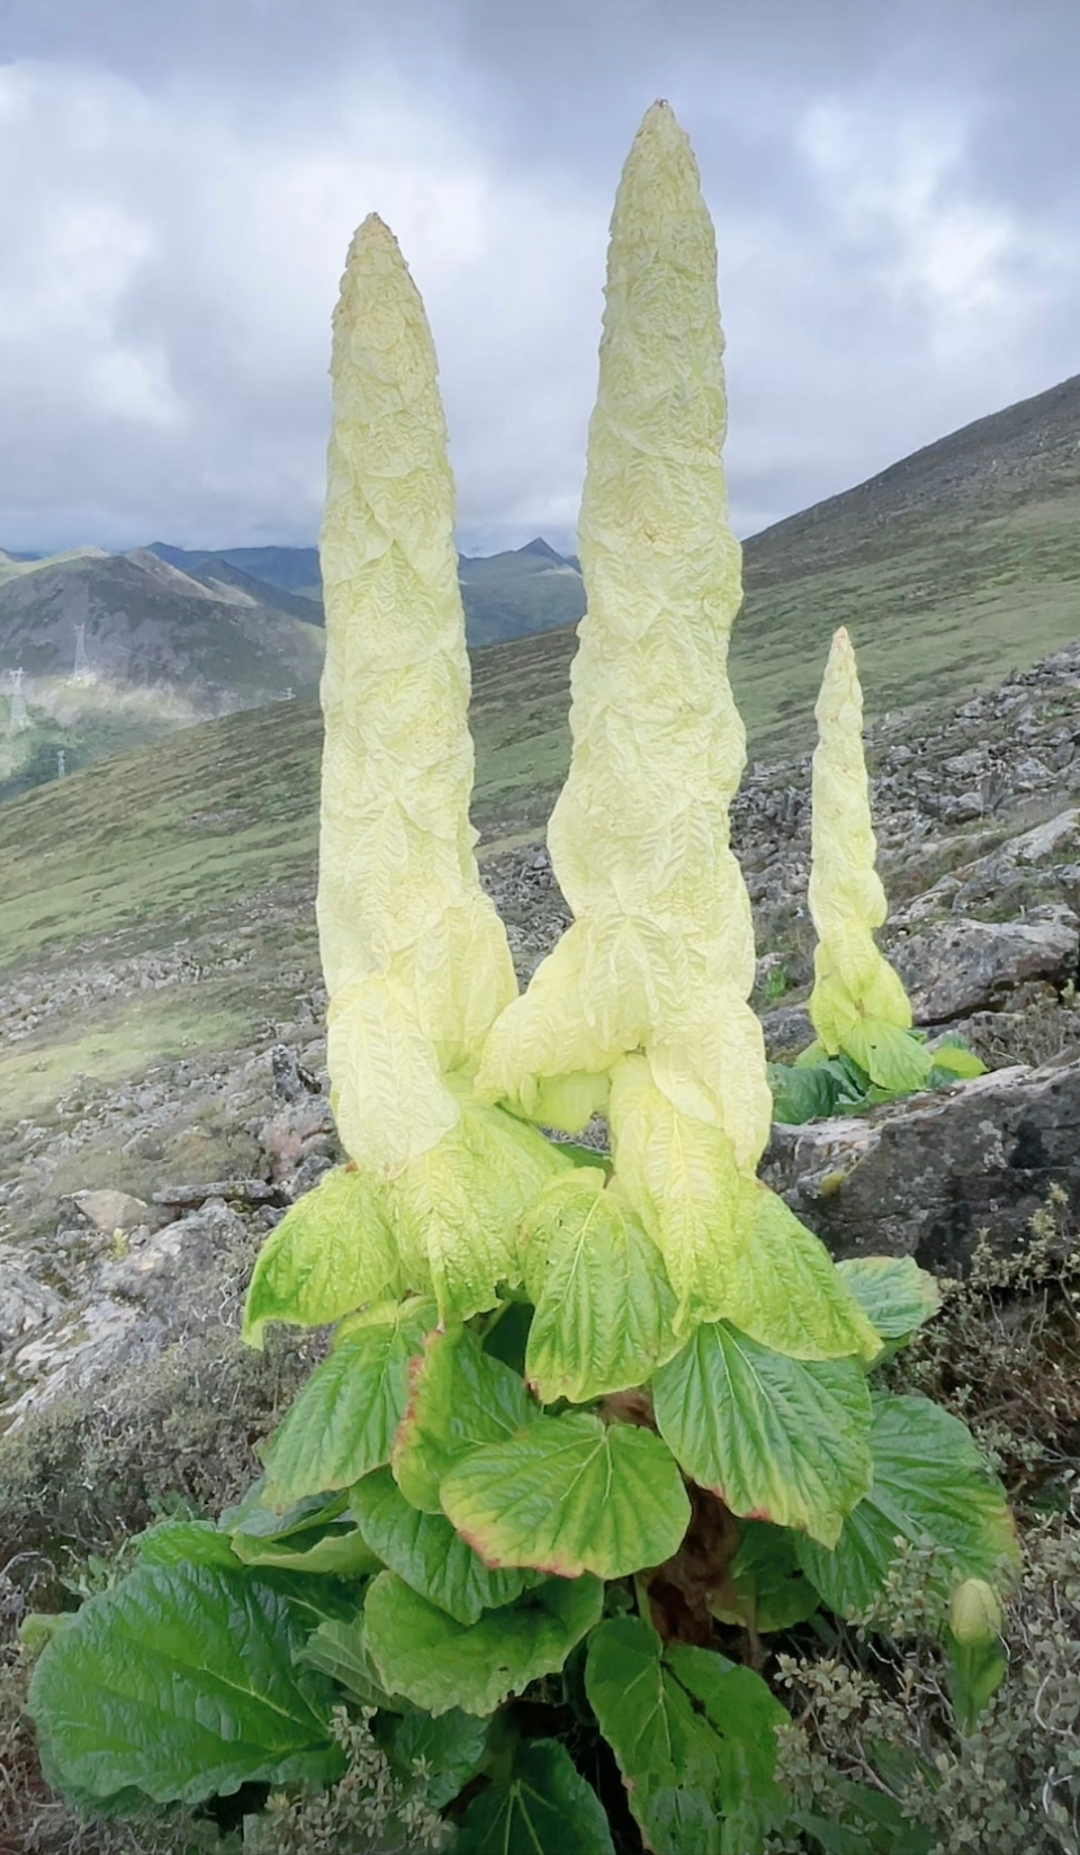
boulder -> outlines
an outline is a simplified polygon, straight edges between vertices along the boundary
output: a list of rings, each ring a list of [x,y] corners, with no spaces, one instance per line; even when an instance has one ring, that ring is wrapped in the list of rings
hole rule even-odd
[[[110,1189],[80,1191],[73,1194],[73,1202],[98,1234],[111,1235],[118,1231],[128,1232],[146,1220],[147,1208],[145,1202],[126,1192]]]
[[[914,1255],[921,1265],[941,1273],[962,1273],[982,1230],[1002,1252],[1024,1247],[1030,1219],[1056,1182],[1066,1190],[1073,1213],[1080,1210],[1080,1057],[1032,1068],[1018,1066],[994,1072],[949,1089],[890,1103],[861,1115],[774,1129],[761,1175],[839,1257],[863,1254]]]
[[[63,1304],[60,1297],[47,1285],[39,1280],[19,1264],[16,1252],[7,1246],[0,1246],[0,1346],[17,1340],[48,1324],[61,1311]]]
[[[1052,905],[1021,921],[990,923],[964,919],[950,920],[897,942],[888,950],[911,996],[916,1022],[925,1025],[943,1024],[1000,1001],[1004,994],[1027,979],[1042,978],[1058,984],[1076,976],[1080,937],[1076,915],[1063,905]]]

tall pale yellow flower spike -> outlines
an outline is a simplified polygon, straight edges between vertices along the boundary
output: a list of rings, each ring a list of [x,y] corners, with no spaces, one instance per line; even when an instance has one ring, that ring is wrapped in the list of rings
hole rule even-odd
[[[474,1064],[491,1021],[518,991],[503,924],[479,885],[468,808],[473,776],[473,749],[467,721],[469,674],[454,536],[455,500],[433,342],[421,300],[391,231],[372,214],[353,237],[335,317],[332,366],[333,414],[326,511],[320,543],[328,644],[321,689],[325,726],[317,913],[323,966],[329,993],[329,1063],[335,1112],[344,1147],[355,1162],[392,1178],[458,1122],[459,1102],[443,1077]]]
[[[859,1063],[877,1085],[898,1089],[919,1088],[925,1081],[933,1062],[925,1047],[909,1036],[913,1012],[901,979],[876,946],[874,932],[888,916],[885,892],[876,869],[876,850],[863,745],[863,703],[853,647],[845,627],[834,634],[816,710],[819,736],[812,762],[812,860],[808,899],[818,939],[815,955],[815,982],[808,1010],[821,1043],[829,1054],[846,1053]]]
[[[605,1098],[609,1072],[624,1054],[644,1048],[653,1081],[672,1106],[724,1131],[741,1165],[753,1171],[769,1134],[770,1104],[760,1028],[747,1003],[755,972],[749,897],[729,844],[729,810],[745,760],[745,738],[726,673],[728,637],[741,600],[740,549],[730,529],[720,451],[726,424],[714,235],[690,144],[666,103],[657,103],[645,117],[623,172],[612,221],[597,405],[591,422],[579,546],[589,603],[572,672],[572,762],[548,831],[552,862],[576,921],[491,1033],[477,1086],[558,1124],[578,1127]]]

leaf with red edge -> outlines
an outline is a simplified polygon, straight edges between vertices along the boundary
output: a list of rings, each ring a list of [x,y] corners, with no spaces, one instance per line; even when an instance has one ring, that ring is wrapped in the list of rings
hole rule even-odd
[[[572,1578],[589,1571],[605,1579],[618,1578],[663,1562],[677,1551],[690,1519],[690,1505],[677,1464],[667,1445],[651,1431],[624,1424],[606,1425],[588,1413],[576,1412],[557,1418],[541,1417],[508,1441],[475,1448],[444,1478],[441,1488],[443,1511],[490,1566],[530,1566]]]

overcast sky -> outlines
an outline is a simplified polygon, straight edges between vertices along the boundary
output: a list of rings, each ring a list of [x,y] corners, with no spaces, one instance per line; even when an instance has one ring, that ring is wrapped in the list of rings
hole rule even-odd
[[[742,536],[859,481],[947,431],[1080,372],[1080,4],[1060,0],[0,0],[0,547],[47,550],[88,542],[123,549],[161,537],[188,546],[313,541],[318,527],[328,412],[329,319],[350,232],[373,209],[394,227],[425,299],[438,347],[459,493],[459,544],[470,553],[520,545],[536,534],[571,547],[596,370],[607,225],[620,168],[645,107],[666,95],[692,137],[717,230],[731,420],[727,456],[734,524]]]

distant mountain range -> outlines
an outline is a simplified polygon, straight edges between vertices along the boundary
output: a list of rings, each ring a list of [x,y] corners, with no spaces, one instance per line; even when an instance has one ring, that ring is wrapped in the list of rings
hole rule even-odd
[[[846,622],[858,646],[869,712],[908,708],[989,684],[1080,636],[1080,375],[938,440],[858,486],[766,529],[744,544],[746,600],[732,638],[732,676],[755,752],[803,745],[811,730],[813,704],[832,629]],[[315,693],[323,640],[316,550],[284,547],[186,550],[160,544],[117,557],[92,549],[41,561],[0,554],[0,798],[56,772],[56,750],[68,748],[67,770],[180,724],[175,713],[130,716],[123,732],[104,714],[80,735],[70,705],[36,741],[9,738],[4,672],[21,664],[31,677],[71,673],[78,626],[83,625],[89,667],[128,686],[181,692],[201,712]],[[578,563],[538,538],[519,550],[458,562],[471,644],[484,649],[474,663],[474,715],[484,742],[491,787],[513,789],[519,822],[539,815],[565,764],[568,668],[585,597]],[[41,756],[32,778],[25,768],[31,743]]]
[[[47,558],[26,558],[0,552],[0,671],[22,667],[30,677],[61,675],[73,669],[80,627],[89,668],[113,681],[181,690],[209,712],[224,706],[246,706],[316,687],[321,664],[323,616],[317,550],[282,547],[188,550],[158,542],[129,554],[111,555],[93,547]],[[539,538],[520,549],[484,558],[459,557],[469,643],[479,646],[578,621],[585,608],[580,568]]]

